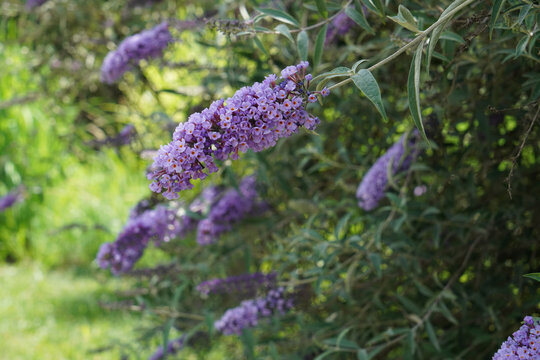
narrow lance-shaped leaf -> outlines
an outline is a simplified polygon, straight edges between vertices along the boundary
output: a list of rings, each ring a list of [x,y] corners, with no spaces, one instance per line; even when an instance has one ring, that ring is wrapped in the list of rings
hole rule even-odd
[[[432,325],[428,319],[425,323],[426,331],[431,342],[436,349],[436,350],[440,352],[440,346],[437,338],[436,333]]]
[[[254,40],[256,46],[267,56],[271,56],[269,54],[260,40],[256,35],[253,39],[253,42]]]
[[[490,31],[489,36],[491,40],[491,38],[494,26],[498,18],[503,5],[504,5],[505,0],[495,0],[493,6],[491,14],[491,16],[489,24]]]
[[[421,116],[420,97],[420,78],[422,54],[422,51],[425,39],[419,44],[412,61],[408,79],[407,91],[408,90],[409,109],[413,118],[413,120],[420,133],[425,140],[429,142],[426,135]]]
[[[427,56],[426,67],[426,71],[429,76],[429,70],[432,57],[436,45],[442,33],[447,25],[451,19],[448,19],[442,23],[437,27],[433,31],[430,38],[428,47],[426,52]],[[455,8],[463,2],[462,0],[456,0],[450,4],[440,15],[439,19],[443,18],[444,16]]]
[[[303,30],[298,34],[297,39],[297,46],[299,55],[301,60],[307,60],[308,54],[309,39],[308,36],[307,32]]]
[[[540,273],[531,273],[527,274],[523,275],[523,276],[537,281],[540,282]]]
[[[345,11],[346,15],[361,27],[368,32],[372,34],[374,34],[374,30],[373,29],[369,24],[362,13],[354,9],[354,8],[350,6],[345,9]]]
[[[301,27],[298,21],[293,17],[287,13],[283,11],[276,9],[263,8],[261,9],[257,9],[257,10],[266,15],[270,16],[279,21],[293,25],[297,27]]]
[[[277,31],[283,35],[293,43],[294,43],[294,40],[291,34],[289,29],[286,25],[282,24],[281,24],[275,27],[276,32]]]
[[[357,74],[352,76],[352,79],[354,83],[367,98],[372,102],[383,117],[386,122],[388,119],[382,101],[380,89],[376,80],[368,69],[361,69]]]
[[[324,42],[325,42],[328,25],[327,23],[319,32],[317,36],[314,53],[313,60],[315,69],[318,65],[319,65],[321,60],[324,48]]]

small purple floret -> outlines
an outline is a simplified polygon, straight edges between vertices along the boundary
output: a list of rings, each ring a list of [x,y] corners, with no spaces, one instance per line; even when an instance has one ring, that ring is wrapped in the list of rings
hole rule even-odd
[[[534,320],[531,316],[526,316],[524,319],[524,324],[510,337],[502,344],[500,349],[494,355],[492,359],[495,360],[516,360],[525,359],[536,360],[540,359],[540,324]]]

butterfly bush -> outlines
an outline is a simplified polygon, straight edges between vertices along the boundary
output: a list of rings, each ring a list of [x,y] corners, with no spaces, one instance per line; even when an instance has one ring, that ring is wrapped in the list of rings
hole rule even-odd
[[[169,341],[167,345],[166,352],[167,355],[173,355],[175,354],[183,348],[185,343],[185,337],[183,336],[176,339]],[[164,349],[161,345],[149,358],[149,360],[160,360],[165,359]]]
[[[161,57],[165,48],[172,42],[172,37],[167,22],[164,22],[151,29],[146,30],[126,38],[120,44],[116,50],[108,53],[103,62],[101,69],[101,78],[103,82],[111,84],[120,78],[124,73],[130,69],[131,64],[138,64],[141,60],[153,58]]]
[[[334,42],[339,38],[349,32],[350,28],[356,25],[356,24],[345,12],[341,12],[329,23],[328,28],[326,35],[325,42],[326,45],[330,44]]]
[[[203,282],[197,286],[197,290],[202,294],[206,296],[210,294],[239,294],[243,296],[254,296],[259,289],[266,289],[275,287],[276,281],[276,273],[263,274],[263,273],[258,272],[251,274],[244,274],[235,276],[231,276],[224,279],[220,278],[211,279]]]
[[[12,191],[2,197],[0,197],[0,212],[4,211],[7,209],[11,207],[16,203],[21,200],[22,196],[20,189],[19,189]]]
[[[32,9],[40,6],[49,0],[27,0],[26,4],[26,8],[28,9]]]
[[[260,200],[256,188],[256,180],[254,176],[248,176],[243,179],[239,185],[238,189],[232,188],[227,191],[212,205],[206,218],[199,222],[197,228],[197,242],[201,245],[208,245],[216,242],[222,234],[231,230],[233,225],[248,216],[263,212],[266,208],[266,204]]]
[[[147,177],[152,180],[149,188],[156,193],[162,192],[167,199],[177,199],[180,191],[192,188],[191,179],[203,179],[218,169],[215,160],[237,159],[240,153],[244,153],[249,149],[258,152],[276,144],[277,140],[297,132],[299,127],[303,126],[312,131],[320,122],[318,118],[308,113],[305,109],[307,102],[317,102],[317,93],[326,96],[330,92],[326,88],[319,92],[310,93],[307,89],[312,78],[311,74],[306,74],[307,62],[283,69],[280,78],[273,74],[267,76],[262,83],[257,82],[250,86],[241,88],[230,98],[217,100],[202,112],[192,114],[185,123],[180,123],[174,132],[172,142],[161,147],[154,159],[153,170]]]
[[[501,345],[501,347],[493,357],[493,360],[516,360],[520,359],[533,360],[540,360],[540,324],[530,316],[526,316],[524,319],[524,324],[510,337]]]
[[[214,323],[214,327],[219,331],[225,335],[229,335],[233,334],[240,335],[243,329],[253,327],[258,324],[259,319],[285,313],[293,307],[293,302],[291,298],[286,295],[284,288],[280,287],[269,291],[266,297],[257,298],[243,301],[238,307],[232,308],[226,311],[220,319]]]
[[[414,146],[414,139],[417,133],[413,132],[411,138],[406,139],[406,134],[401,137],[399,141],[389,148],[385,154],[379,158],[366,174],[363,178],[357,190],[356,195],[358,202],[358,206],[367,211],[373,210],[384,196],[384,192],[388,182],[388,174],[389,166],[392,175],[405,170],[410,166],[415,155],[407,152],[408,148]],[[405,142],[407,139],[407,147]]]
[[[185,231],[182,224],[176,217],[176,211],[163,206],[159,206],[154,209],[146,211],[129,219],[127,224],[117,238],[115,242],[103,244],[100,249],[97,255],[97,263],[102,269],[110,268],[114,275],[126,272],[130,270],[143,254],[151,239],[153,239],[157,245],[176,237]]]

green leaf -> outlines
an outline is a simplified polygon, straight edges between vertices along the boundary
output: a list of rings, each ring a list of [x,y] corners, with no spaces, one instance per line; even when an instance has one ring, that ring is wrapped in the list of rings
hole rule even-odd
[[[418,28],[417,22],[412,14],[407,8],[402,5],[399,5],[398,12],[397,16],[389,16],[388,18],[404,27],[409,30],[416,33],[421,32]]]
[[[355,349],[353,350],[359,349],[359,345],[354,342],[346,339],[333,338],[331,339],[325,339],[323,342],[324,344],[335,347],[339,349]]]
[[[515,56],[516,58],[523,54],[525,51],[529,40],[529,36],[528,35],[524,35],[516,47],[515,52]]]
[[[537,281],[540,282],[540,273],[531,273],[527,274],[523,275],[523,276]]]
[[[242,333],[240,337],[244,348],[244,353],[245,359],[246,359],[250,360],[255,359],[255,340],[253,334],[251,330],[246,328],[242,330]]]
[[[307,32],[303,30],[298,34],[297,39],[297,47],[300,59],[304,61],[307,60],[308,54],[309,40]]]
[[[313,59],[314,67],[315,68],[319,65],[321,60],[324,48],[324,42],[325,42],[328,25],[327,23],[318,33],[315,46]]]
[[[294,44],[294,40],[291,34],[289,29],[286,25],[282,24],[281,24],[277,26],[276,25],[275,30],[286,37]]]
[[[514,23],[512,27],[514,27],[522,24],[523,21],[529,12],[533,5],[534,4],[527,4],[520,9],[520,14],[519,12],[518,20]]]
[[[388,119],[382,101],[380,89],[376,80],[368,69],[361,69],[357,74],[352,76],[352,79],[354,83],[367,98],[372,102],[383,117],[386,122]]]
[[[440,352],[441,351],[437,336],[436,337],[436,333],[432,325],[429,320],[426,320],[425,324],[426,328],[426,331],[431,342],[438,352]]]
[[[491,16],[489,24],[490,31],[489,34],[490,40],[491,38],[494,26],[498,18],[503,5],[504,5],[505,0],[494,0],[494,4],[492,9]]]
[[[450,31],[445,31],[447,32],[442,33],[440,37],[440,39],[448,40],[456,42],[460,44],[464,44],[466,43],[465,41],[460,35]]]
[[[421,314],[421,310],[420,307],[419,307],[410,300],[407,298],[398,294],[396,294],[396,296],[398,299],[407,310],[415,314],[419,315]]]
[[[353,7],[349,6],[345,10],[346,15],[361,27],[368,32],[372,34],[374,34],[375,33],[373,29],[369,24],[362,13],[357,11]]]
[[[412,60],[409,74],[407,87],[408,91],[409,109],[413,118],[415,124],[423,138],[428,142],[428,141],[422,121],[420,103],[420,77],[421,67],[422,51],[425,40],[425,38],[419,45]]]
[[[368,61],[369,60],[364,59],[360,59],[362,60],[359,60],[353,64],[352,68],[351,68],[353,72],[356,72],[357,67],[361,64]]]
[[[378,13],[381,17],[385,15],[385,9],[382,1],[380,0],[362,0],[362,3],[367,7],[373,11]]]
[[[253,39],[253,40],[255,44],[266,56],[270,57],[270,55],[269,54],[260,40],[256,35]]]
[[[409,353],[414,354],[416,349],[415,334],[412,330],[407,333],[407,349],[411,352]]]
[[[451,19],[448,19],[442,23],[436,28],[434,29],[430,38],[429,43],[426,54],[427,54],[426,71],[429,75],[429,69],[432,57],[432,54],[434,54],[434,50],[437,43],[444,29]],[[456,0],[448,6],[441,14],[439,18],[440,19],[455,8],[462,3],[462,0]]]
[[[324,0],[315,0],[317,8],[320,14],[325,18],[329,17],[328,16],[328,11],[326,5],[326,1]]]
[[[277,9],[263,8],[259,8],[258,11],[275,19],[279,21],[293,25],[297,27],[300,27],[300,23],[293,17],[287,13],[283,11]]]
[[[360,360],[368,360],[371,358],[368,355],[367,351],[364,349],[359,349],[357,352],[357,359]]]
[[[349,76],[352,70],[346,67],[338,67],[331,70],[331,71],[320,74],[313,78],[313,81],[315,81],[322,78],[340,76]]]

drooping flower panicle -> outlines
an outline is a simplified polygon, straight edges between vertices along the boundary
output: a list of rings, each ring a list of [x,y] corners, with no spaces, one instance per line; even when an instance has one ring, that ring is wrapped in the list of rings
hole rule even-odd
[[[225,192],[211,207],[206,218],[199,222],[197,228],[197,242],[201,245],[206,245],[214,243],[218,240],[220,235],[231,230],[233,225],[237,223],[250,214],[256,214],[262,212],[266,208],[265,203],[259,200],[258,194],[256,190],[256,180],[254,176],[248,176],[243,179],[239,185],[238,189],[232,188]]]
[[[125,72],[129,70],[132,64],[137,64],[142,60],[159,57],[161,57],[165,48],[172,42],[172,37],[167,22],[164,22],[151,29],[146,30],[134,35],[128,37],[121,42],[116,50],[108,53],[103,62],[101,69],[101,78],[103,82],[111,84],[118,80]]]
[[[269,291],[265,297],[255,299],[245,300],[237,307],[227,310],[221,318],[214,323],[214,327],[219,331],[225,335],[229,335],[233,334],[240,335],[243,329],[253,327],[258,324],[259,319],[285,313],[293,307],[293,303],[292,298],[288,297],[283,288],[278,288]]]
[[[320,120],[306,111],[305,106],[311,94],[308,90],[311,74],[306,74],[307,62],[302,62],[298,65],[285,68],[281,73],[281,79],[273,74],[266,77],[264,81],[240,89],[230,98],[213,102],[208,108],[199,113],[192,114],[186,122],[179,124],[174,133],[172,142],[161,147],[154,159],[153,170],[147,177],[153,181],[150,185],[151,190],[162,194],[168,199],[176,199],[180,191],[192,188],[191,179],[201,179],[218,170],[214,160],[238,159],[239,154],[251,149],[256,152],[275,145],[277,140],[297,132],[300,125],[313,130],[318,124]],[[328,95],[328,89],[324,89],[320,94]]]
[[[414,138],[417,136],[415,131],[407,141],[408,146],[405,145],[406,135],[403,135],[398,142],[388,149],[384,155],[380,157],[364,176],[357,190],[356,195],[359,207],[367,211],[373,210],[384,196],[384,192],[388,183],[388,174],[389,166],[392,175],[405,170],[410,166],[415,155],[415,151],[411,154],[405,150],[414,146]]]
[[[524,324],[515,332],[502,344],[500,349],[493,355],[493,360],[519,360],[523,359],[530,360],[536,360],[540,359],[540,323],[536,321],[530,316],[526,316],[524,319]]]
[[[98,252],[97,259],[98,265],[102,268],[110,268],[114,274],[118,274],[126,272],[130,270],[143,254],[151,239],[153,239],[158,246],[163,241],[168,241],[177,236],[185,230],[176,217],[175,211],[163,206],[159,206],[154,209],[146,211],[136,216],[129,219],[127,224],[117,238],[115,242],[103,244]]]
[[[251,274],[245,274],[223,278],[216,278],[205,281],[201,283],[197,286],[197,290],[202,294],[207,296],[211,294],[239,294],[246,297],[255,296],[258,290],[267,290],[276,286],[276,273],[263,274],[263,273],[258,272]]]

